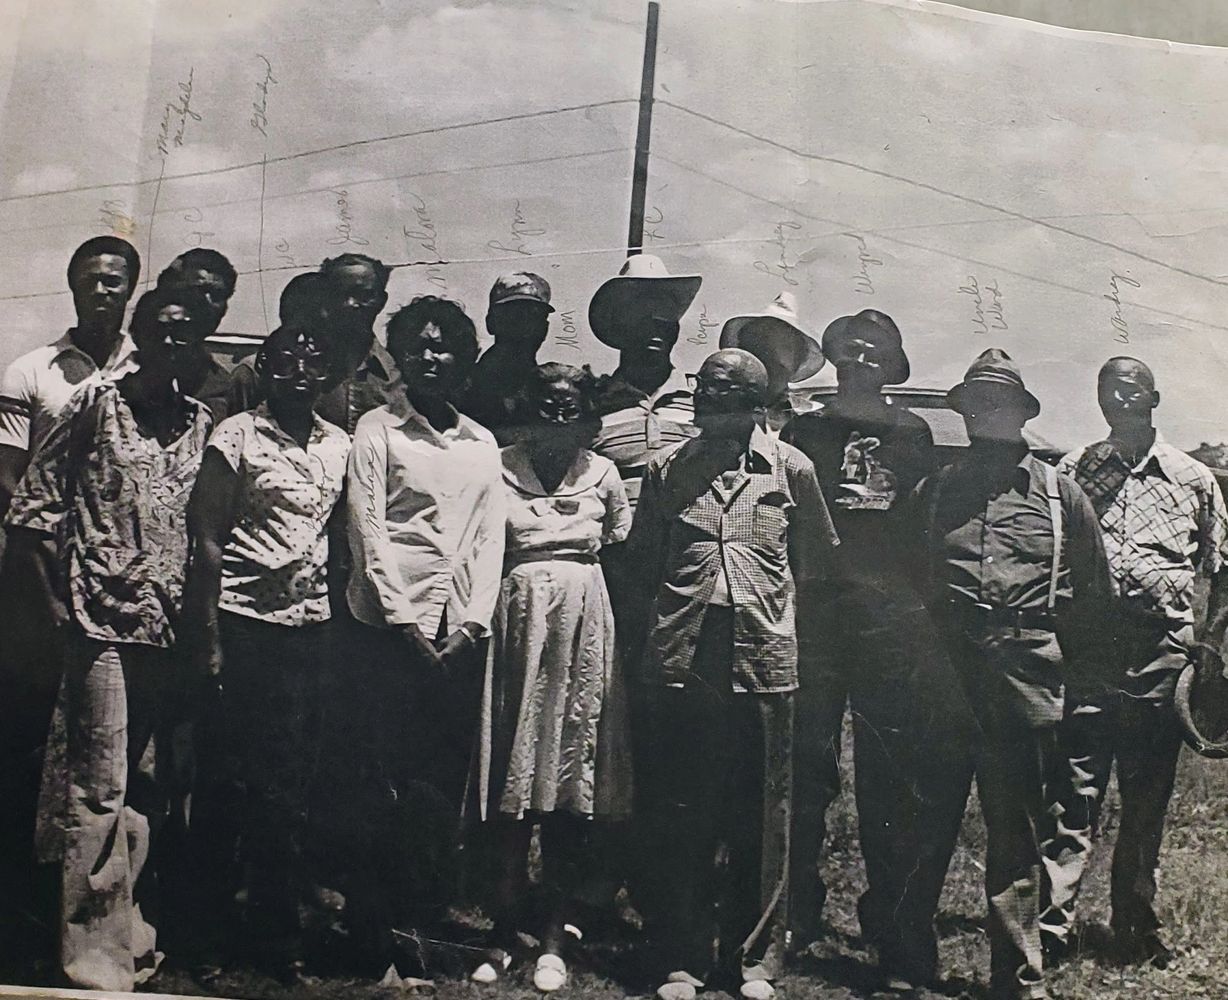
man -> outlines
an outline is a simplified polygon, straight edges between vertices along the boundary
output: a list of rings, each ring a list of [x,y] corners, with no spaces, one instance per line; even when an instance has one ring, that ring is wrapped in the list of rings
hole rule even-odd
[[[188,250],[176,257],[158,276],[156,287],[164,289],[188,288],[201,293],[208,307],[208,320],[202,324],[202,335],[192,350],[193,364],[181,387],[185,393],[208,406],[217,424],[233,413],[243,412],[255,405],[256,383],[254,371],[246,365],[240,365],[230,373],[210,355],[206,341],[217,332],[237,286],[237,273],[228,259],[216,250],[202,247]]]
[[[659,257],[638,253],[628,258],[617,276],[606,281],[597,291],[589,305],[589,325],[597,339],[620,352],[618,368],[601,382],[599,404],[602,426],[592,450],[612,460],[620,471],[633,509],[638,500],[640,479],[651,453],[694,436],[690,395],[682,381],[675,378],[671,355],[679,336],[680,320],[695,298],[702,280],[699,275],[670,275]]]
[[[348,253],[322,262],[319,272],[327,282],[326,310],[333,360],[333,380],[317,403],[317,412],[326,420],[354,434],[358,420],[367,412],[389,401],[396,384],[395,366],[374,333],[374,323],[388,301],[387,285],[391,271],[381,262],[365,255]]]
[[[1069,689],[1061,736],[1066,763],[1053,798],[1058,821],[1056,834],[1044,852],[1052,893],[1040,927],[1048,958],[1059,959],[1069,948],[1078,893],[1114,760],[1121,802],[1120,826],[1112,860],[1111,922],[1121,960],[1166,967],[1172,954],[1160,935],[1154,904],[1159,848],[1182,740],[1173,706],[1176,680],[1189,659],[1194,637],[1194,583],[1197,572],[1209,573],[1211,584],[1204,639],[1217,648],[1223,639],[1228,575],[1228,519],[1220,489],[1208,468],[1165,442],[1152,423],[1160,399],[1151,370],[1137,358],[1115,357],[1106,362],[1098,374],[1098,404],[1110,429],[1109,438],[1068,454],[1058,466],[1085,490],[1099,518],[1117,595],[1107,629],[1113,637],[1113,654],[1125,676]]]
[[[346,771],[361,801],[353,810],[338,809],[360,819],[359,837],[371,838],[349,857],[366,870],[355,896],[357,934],[386,964],[389,929],[410,920],[433,922],[451,900],[455,840],[479,706],[484,648],[501,582],[505,527],[501,458],[492,434],[453,408],[479,351],[474,325],[454,301],[423,295],[395,313],[388,325],[389,350],[404,378],[398,397],[359,420],[348,472],[349,536],[353,562],[346,596],[353,615],[346,665],[350,726],[337,729],[346,743],[339,755],[360,758]]]
[[[962,415],[971,443],[965,455],[922,483],[916,496],[921,530],[918,568],[929,606],[940,626],[981,732],[972,761],[987,834],[985,872],[993,997],[1046,998],[1038,920],[1042,870],[1038,832],[1046,821],[1045,783],[1056,753],[1056,728],[1063,711],[1063,677],[1076,679],[1094,670],[1104,613],[1111,590],[1103,545],[1090,502],[1073,481],[1030,455],[1021,428],[1041,410],[1012,359],[1000,349],[988,349],[973,362],[963,381],[948,392],[948,404]],[[949,855],[970,784],[968,775],[951,782]]]
[[[916,485],[934,470],[933,439],[925,420],[885,398],[884,387],[905,382],[911,372],[897,325],[883,312],[866,310],[836,319],[823,333],[822,352],[837,368],[837,392],[829,403],[786,424],[781,437],[811,458],[842,541],[838,567],[822,601],[818,643],[804,643],[798,712],[793,854],[792,945],[803,949],[818,937],[826,890],[819,871],[828,808],[840,792],[839,756],[845,705],[851,702],[859,834],[869,887],[857,905],[864,939],[877,945],[885,981],[897,988],[933,981],[937,971],[937,942],[933,921],[950,855],[923,852],[923,828],[950,820],[934,813],[953,777],[966,771],[968,739],[975,726],[928,613],[908,574],[900,514]]]
[[[728,319],[722,327],[719,343],[721,348],[742,348],[754,355],[764,364],[768,372],[769,383],[766,419],[768,432],[776,435],[795,414],[789,394],[789,384],[803,381],[818,373],[824,366],[826,360],[819,343],[802,329],[799,322],[795,297],[790,292],[782,292],[762,312],[736,315]]]
[[[58,609],[63,630],[64,677],[60,700],[65,720],[64,777],[60,792],[46,820],[61,839],[60,966],[68,983],[84,988],[126,992],[153,973],[161,956],[141,908],[150,887],[140,877],[166,802],[159,761],[148,751],[151,740],[161,740],[175,704],[190,685],[171,655],[187,564],[186,507],[212,423],[208,410],[177,388],[192,362],[189,347],[199,335],[184,300],[199,298],[193,292],[156,289],[143,295],[134,311],[131,329],[137,366],[117,380],[91,383],[75,395],[24,476],[7,517],[11,532],[45,535],[55,544],[69,602]]]
[[[640,748],[653,854],[659,863],[662,911],[658,918],[667,977],[657,994],[664,1000],[688,1000],[729,962],[739,969],[743,997],[770,997],[784,958],[789,869],[789,818],[792,782],[793,699],[798,683],[796,621],[813,613],[812,595],[837,541],[811,462],[794,448],[770,438],[760,426],[769,382],[764,365],[744,350],[720,350],[705,361],[697,376],[694,415],[701,434],[650,458],[629,545],[641,570],[639,585],[656,596],[641,673],[650,723]],[[721,957],[713,956],[711,927],[719,906]],[[729,856],[721,872],[713,865],[719,851]]]
[[[498,277],[490,290],[486,326],[495,342],[479,359],[473,371],[463,410],[467,415],[492,431],[502,440],[517,421],[517,404],[526,380],[536,369],[537,355],[548,334],[550,314],[554,312],[549,284],[540,276],[526,272],[514,272]]]
[[[64,614],[57,584],[45,589],[32,586],[31,567],[37,565],[38,579],[55,580],[58,563],[49,537],[24,534],[9,541],[0,573],[0,601],[6,609],[4,630],[0,635],[0,666],[4,696],[0,701],[0,795],[11,809],[0,842],[0,903],[4,931],[30,932],[38,943],[28,947],[14,940],[0,941],[0,947],[11,956],[42,951],[38,922],[24,916],[44,909],[30,897],[35,892],[32,839],[43,749],[60,679],[61,659],[54,640],[55,624]],[[21,356],[9,366],[0,382],[0,518],[4,515],[33,454],[37,452],[74,392],[90,381],[115,370],[133,350],[122,329],[125,309],[140,276],[140,258],[130,243],[111,235],[87,239],[72,253],[67,272],[77,323],[52,343]]]
[[[0,516],[5,512],[28,462],[49,433],[53,423],[74,392],[92,376],[115,368],[133,349],[121,330],[125,310],[140,276],[140,258],[134,246],[115,236],[97,236],[86,241],[75,250],[68,265],[68,281],[78,322],[53,343],[23,355],[9,366],[0,382]]]

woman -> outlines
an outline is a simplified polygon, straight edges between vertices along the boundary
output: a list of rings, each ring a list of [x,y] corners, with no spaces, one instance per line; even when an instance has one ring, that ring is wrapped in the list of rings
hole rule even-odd
[[[136,368],[115,381],[90,383],[73,397],[26,473],[10,508],[8,526],[55,540],[66,592],[55,604],[64,650],[64,672],[57,710],[67,742],[61,751],[51,748],[44,778],[43,832],[63,841],[53,853],[62,858],[60,954],[63,976],[74,986],[126,992],[152,974],[159,960],[153,927],[143,919],[139,902],[147,881],[138,883],[167,794],[165,777],[154,769],[148,744],[169,727],[184,684],[172,656],[187,564],[186,507],[212,421],[207,407],[182,393],[177,384],[191,369],[191,346],[205,310],[198,294],[183,289],[149,291],[137,302],[129,328],[136,348]],[[34,561],[31,584],[49,586],[45,563]],[[67,787],[58,785],[57,764],[66,770]]]
[[[328,528],[343,488],[350,441],[345,432],[315,415],[312,409],[329,371],[324,350],[311,332],[285,325],[268,336],[254,363],[266,403],[222,421],[211,437],[188,511],[193,560],[188,580],[185,611],[203,671],[220,679],[224,743],[231,747],[239,772],[235,777],[246,792],[240,819],[242,852],[250,870],[249,913],[261,954],[271,959],[277,973],[293,979],[302,965],[298,910],[308,883],[303,868],[306,801],[317,747],[320,685],[329,649]]]
[[[546,883],[552,905],[533,982],[540,990],[553,992],[566,982],[566,967],[562,957],[565,910],[578,876],[588,819],[626,817],[630,807],[630,778],[624,698],[614,646],[612,611],[598,558],[600,546],[624,540],[630,528],[630,511],[621,478],[613,463],[587,450],[599,424],[594,415],[595,380],[589,371],[552,363],[540,366],[526,387],[526,439],[501,451],[508,510],[505,573],[496,614],[484,688],[480,772],[483,816],[488,806],[498,813],[503,870],[498,893],[497,934],[505,944],[512,936],[512,908],[522,890],[533,817],[541,820]],[[492,980],[509,962],[501,950],[473,975],[479,980]]]

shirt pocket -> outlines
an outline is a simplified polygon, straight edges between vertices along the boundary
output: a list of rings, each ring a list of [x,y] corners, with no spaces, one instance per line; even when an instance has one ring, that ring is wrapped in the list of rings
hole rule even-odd
[[[1009,516],[994,525],[995,533],[999,535],[1005,546],[1020,563],[1027,564],[1051,563],[1053,554],[1053,528],[1047,511],[1022,509],[1012,512]]]
[[[752,544],[757,548],[769,551],[778,551],[784,547],[788,524],[788,512],[793,504],[785,492],[771,491],[760,496],[754,504],[752,527]]]

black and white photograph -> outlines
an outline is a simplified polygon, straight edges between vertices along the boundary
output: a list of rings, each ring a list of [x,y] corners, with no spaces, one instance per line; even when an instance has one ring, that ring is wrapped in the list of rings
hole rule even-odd
[[[770,1000],[1228,1000],[1228,4],[1190,0],[0,0],[0,653],[0,998],[283,1000]]]

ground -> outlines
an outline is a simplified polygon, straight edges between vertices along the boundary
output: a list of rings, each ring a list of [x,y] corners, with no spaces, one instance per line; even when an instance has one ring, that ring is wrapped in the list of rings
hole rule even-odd
[[[1098,949],[1107,919],[1108,863],[1117,828],[1118,806],[1115,790],[1111,787],[1103,818],[1103,828],[1082,904],[1085,950],[1050,976],[1054,1000],[1115,1000],[1157,998],[1224,1000],[1228,997],[1228,936],[1223,929],[1228,907],[1228,761],[1210,761],[1184,751],[1169,817],[1160,869],[1159,913],[1177,957],[1168,970],[1116,967]],[[780,1000],[846,1000],[875,996],[869,955],[859,943],[854,901],[864,886],[849,773],[845,793],[833,808],[832,847],[827,864],[829,933],[806,966],[777,985]],[[988,964],[982,885],[984,830],[974,799],[966,815],[960,845],[953,860],[938,919],[944,984],[939,992],[918,994],[927,1000],[948,997],[984,998]],[[389,1000],[414,995],[406,991],[352,980],[323,980],[318,986],[289,988],[243,971],[229,972],[203,986],[181,970],[167,969],[147,987],[158,991],[245,998],[324,1000]],[[437,979],[434,995],[442,1000],[533,1000],[540,996],[531,985],[532,963],[525,963],[496,986],[479,986],[460,980]],[[615,1000],[651,992],[644,983],[629,988],[573,963],[572,983],[556,996]],[[726,1000],[727,994],[708,992],[702,996]]]

